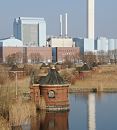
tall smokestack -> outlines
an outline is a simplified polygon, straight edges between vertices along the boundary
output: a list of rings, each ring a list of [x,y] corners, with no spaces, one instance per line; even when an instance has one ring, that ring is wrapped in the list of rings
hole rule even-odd
[[[63,34],[62,29],[63,28],[62,25],[63,27],[62,22],[62,15],[60,15],[60,36],[64,35]]]
[[[96,0],[87,0],[87,38],[90,39],[94,39],[94,8],[95,2],[94,1]]]
[[[66,12],[65,17],[65,35],[67,38],[68,34],[68,26],[67,28],[68,24],[68,17],[67,19],[68,16]]]

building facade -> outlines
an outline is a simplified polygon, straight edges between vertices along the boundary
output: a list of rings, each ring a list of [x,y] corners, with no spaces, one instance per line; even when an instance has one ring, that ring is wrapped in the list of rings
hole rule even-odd
[[[75,43],[75,47],[79,47],[80,49],[81,54],[82,53],[86,52],[90,52],[90,51],[94,52],[94,40],[93,39],[83,38],[73,38],[73,40]]]
[[[80,53],[80,48],[78,47],[36,47],[24,46],[22,41],[14,38],[15,37],[13,37],[9,38],[0,40],[0,63],[7,63],[8,61],[9,60],[15,63],[27,63],[36,64],[41,62],[45,63],[58,62],[64,62],[66,58],[69,58],[71,62],[75,63],[73,62],[77,61],[75,59],[79,57]],[[66,43],[67,45],[67,42]]]
[[[108,52],[108,48],[109,50],[108,45],[108,39],[104,37],[100,37],[96,39],[97,43],[97,51],[101,51]]]
[[[52,55],[53,59],[52,57],[53,61],[54,62],[63,63],[67,60],[68,60],[73,63],[79,62],[78,61],[78,60],[80,56],[80,48],[78,47],[59,47],[57,48],[52,48]]]
[[[34,64],[35,63],[45,62],[43,63],[48,63],[52,62],[52,48],[48,47],[26,47],[25,49],[26,57],[24,57],[28,60],[25,62],[32,63]]]
[[[67,37],[52,37],[48,38],[47,42],[48,40],[48,46],[53,47],[74,47],[75,45],[75,44],[72,39],[73,38]]]
[[[21,17],[17,18],[14,20],[13,29],[14,34],[15,38],[22,40],[25,46],[39,46],[41,47],[46,46],[46,23],[44,19],[45,18],[40,18],[24,17]]]

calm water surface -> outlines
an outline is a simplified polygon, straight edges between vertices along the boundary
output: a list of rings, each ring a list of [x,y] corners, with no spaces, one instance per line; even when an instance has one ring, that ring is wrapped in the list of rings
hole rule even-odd
[[[47,113],[43,113],[30,121],[30,125],[26,126],[22,126],[23,130],[117,130],[117,94],[111,93],[110,95],[109,93],[103,94],[104,93],[100,94],[78,94],[74,93],[69,95],[70,103],[70,111],[68,112]]]

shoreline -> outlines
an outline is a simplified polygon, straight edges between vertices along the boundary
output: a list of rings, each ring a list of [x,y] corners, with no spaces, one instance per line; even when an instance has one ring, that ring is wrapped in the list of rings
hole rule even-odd
[[[94,88],[96,87],[93,88],[89,87],[91,88],[86,87],[88,88],[69,88],[69,93],[77,93],[75,92],[79,93],[83,93],[92,92],[98,93],[99,92],[112,93],[117,93],[117,88],[104,88],[100,90],[99,88]]]

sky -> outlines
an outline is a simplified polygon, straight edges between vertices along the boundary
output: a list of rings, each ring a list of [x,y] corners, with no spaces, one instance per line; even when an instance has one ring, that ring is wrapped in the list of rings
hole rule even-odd
[[[68,35],[72,37],[86,37],[86,12],[87,14],[86,7],[86,1],[88,0],[0,0],[0,38],[10,37],[13,33],[13,24],[14,18],[21,17],[42,17],[45,19],[47,26],[47,36],[58,36],[60,32],[59,21],[59,15],[62,14],[68,13]],[[95,0],[95,37],[106,36],[104,37],[113,38],[117,38],[117,0]]]

